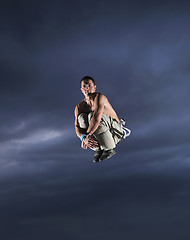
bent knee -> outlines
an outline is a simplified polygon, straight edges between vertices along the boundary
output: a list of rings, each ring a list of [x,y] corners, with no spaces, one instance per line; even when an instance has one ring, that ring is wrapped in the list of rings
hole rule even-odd
[[[88,115],[86,113],[82,113],[78,116],[78,120],[80,128],[86,128],[84,129],[88,128]]]

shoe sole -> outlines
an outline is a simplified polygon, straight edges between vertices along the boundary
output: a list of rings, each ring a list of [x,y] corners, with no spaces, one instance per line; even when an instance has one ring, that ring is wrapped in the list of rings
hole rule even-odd
[[[116,152],[113,153],[113,154],[103,159],[100,158],[99,162],[106,160],[110,158],[116,154]]]

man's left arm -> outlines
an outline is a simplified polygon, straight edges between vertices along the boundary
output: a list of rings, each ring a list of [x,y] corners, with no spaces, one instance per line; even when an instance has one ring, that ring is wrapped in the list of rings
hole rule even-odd
[[[100,93],[99,92],[95,98],[94,103],[94,110],[93,115],[88,128],[87,130],[87,134],[90,135],[92,135],[97,129],[100,123],[104,110],[106,99],[106,97]]]

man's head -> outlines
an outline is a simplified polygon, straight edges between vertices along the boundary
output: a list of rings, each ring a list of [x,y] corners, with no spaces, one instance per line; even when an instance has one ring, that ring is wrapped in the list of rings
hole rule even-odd
[[[86,76],[82,78],[80,82],[81,86],[81,90],[85,97],[89,96],[90,94],[95,92],[96,91],[96,87],[95,82],[93,78],[89,76]]]

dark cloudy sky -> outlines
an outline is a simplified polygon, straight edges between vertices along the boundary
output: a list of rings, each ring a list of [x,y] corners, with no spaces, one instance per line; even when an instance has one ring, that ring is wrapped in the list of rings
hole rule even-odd
[[[76,1],[8,0],[1,2],[0,13],[0,58],[1,62],[0,113],[0,235],[2,240],[63,240],[116,240],[137,240],[142,239],[153,240],[187,240],[190,236],[189,226],[190,212],[190,93],[190,30],[190,5],[184,1],[128,1],[116,0]],[[80,79],[85,75],[90,75],[96,79],[97,90],[106,95],[119,115],[127,120],[128,127],[132,130],[132,135],[118,145],[116,155],[109,160],[98,164],[92,162],[93,152],[82,150],[74,131],[74,107],[83,97],[80,91]]]

